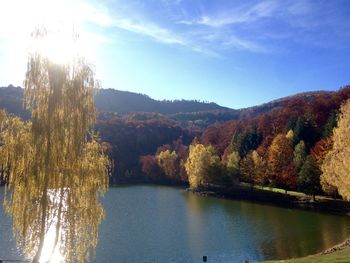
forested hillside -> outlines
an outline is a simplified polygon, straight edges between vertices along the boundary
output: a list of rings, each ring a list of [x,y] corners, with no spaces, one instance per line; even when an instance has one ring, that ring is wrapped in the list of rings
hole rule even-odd
[[[325,154],[332,146],[332,132],[337,120],[337,116],[340,107],[350,95],[350,87],[345,87],[336,92],[313,92],[298,94],[253,107],[237,110],[226,109],[217,105],[192,101],[164,102],[156,101],[144,95],[103,89],[95,99],[99,111],[97,129],[108,146],[108,151],[114,162],[114,172],[111,182],[138,182],[142,181],[188,183],[191,167],[185,167],[191,151],[193,159],[200,155],[208,166],[201,173],[207,177],[201,181],[229,184],[233,182],[243,182],[282,187],[288,189],[306,188],[302,183],[303,177],[298,175],[308,167],[303,167],[306,160],[313,165],[320,166]],[[27,118],[27,113],[22,107],[22,88],[10,86],[5,88],[0,88],[0,107],[23,118]],[[314,192],[321,191],[319,175],[315,185]],[[204,145],[199,147],[194,145]]]
[[[124,91],[121,91],[113,89],[100,89],[96,96],[96,104],[97,108],[101,111],[108,112],[116,112],[122,114],[126,114],[136,112],[155,112],[163,114],[170,114],[194,112],[216,110],[228,110],[228,108],[222,107],[214,103],[210,103],[193,100],[176,100],[172,101],[166,100],[161,101],[155,100],[146,95]]]
[[[19,116],[23,118],[24,119],[28,119],[30,115],[28,114],[30,113],[23,109],[23,89],[19,87],[15,87],[11,85],[7,86],[9,87],[0,87],[0,108],[4,109],[8,112]]]
[[[340,108],[350,97],[350,85],[335,92],[321,92],[300,94],[271,102],[263,105],[242,110],[239,119],[213,125],[204,130],[201,136],[195,139],[190,146],[184,145],[180,147],[174,144],[160,146],[154,156],[145,156],[141,158],[143,171],[147,177],[169,178],[173,180],[189,182],[192,187],[196,188],[208,184],[232,185],[241,183],[282,188],[288,190],[298,190],[312,195],[324,193],[337,196],[337,188],[333,187],[322,175],[322,167],[324,159],[333,146],[333,131],[337,124]],[[172,173],[172,170],[183,172]]]
[[[96,106],[100,114],[111,112],[124,116],[129,115],[134,115],[129,118],[149,118],[154,113],[158,113],[158,117],[162,115],[177,122],[183,127],[198,128],[203,129],[214,123],[235,119],[239,118],[240,111],[220,106],[214,103],[210,103],[193,100],[176,100],[172,101],[168,100],[159,101],[151,98],[146,95],[111,89],[101,89],[96,93],[95,100]],[[11,86],[5,87],[0,87],[0,108],[4,108],[10,113],[21,116],[23,118],[28,118],[29,114],[22,108],[23,88]]]

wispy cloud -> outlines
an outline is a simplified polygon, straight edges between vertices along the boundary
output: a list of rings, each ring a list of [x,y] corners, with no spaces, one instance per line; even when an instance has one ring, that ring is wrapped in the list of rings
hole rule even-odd
[[[138,23],[129,19],[114,20],[113,26],[117,27],[124,30],[148,37],[158,42],[166,44],[177,45],[182,46],[191,50],[195,52],[204,54],[209,56],[218,58],[221,57],[216,51],[210,49],[196,43],[193,38],[189,37],[189,35],[181,35],[174,32],[173,31],[153,23],[148,22]]]
[[[269,49],[260,45],[255,42],[247,40],[245,40],[242,38],[237,37],[233,35],[232,35],[228,37],[223,41],[223,46],[229,47],[231,48],[233,47],[240,50],[248,50],[251,52],[262,53],[266,53],[270,52]]]
[[[180,45],[187,46],[187,42],[181,37],[177,35],[173,32],[167,29],[153,23],[138,23],[128,19],[119,19],[121,20],[116,20],[113,22],[113,26],[132,32],[136,33],[152,38],[157,41],[168,44],[175,44]]]
[[[310,44],[317,41],[317,34],[310,34],[305,38],[305,31],[317,30],[321,26],[335,27],[340,23],[337,18],[338,10],[333,10],[321,1],[317,2],[306,0],[288,0],[284,1],[270,0],[247,2],[233,5],[229,3],[215,8],[207,9],[200,4],[194,12],[186,1],[177,1],[163,0],[158,2],[159,6],[152,6],[147,10],[147,5],[137,2],[130,5],[130,9],[123,3],[123,12],[117,9],[98,9],[94,8],[84,13],[91,14],[85,19],[100,26],[125,30],[167,45],[175,45],[214,57],[222,57],[222,53],[229,51],[241,51],[259,53],[274,52],[274,42],[281,41],[292,41],[296,43],[306,41]],[[154,12],[158,8],[162,8],[162,14]]]
[[[149,21],[143,17],[138,19],[124,17],[120,14],[114,14],[114,17],[102,11],[99,14],[95,9],[93,15],[89,21],[100,26],[105,26],[111,28],[116,28],[128,31],[154,40],[161,43],[181,46],[189,49],[195,52],[204,54],[211,57],[222,58],[222,56],[219,49],[226,50],[231,49],[242,50],[246,50],[254,52],[266,52],[266,49],[253,42],[232,34],[228,36],[212,29],[204,29],[194,28],[177,31],[161,25],[153,21]],[[173,24],[181,24],[181,20],[179,21],[174,21]]]
[[[278,2],[269,0],[270,1],[264,1],[259,3],[252,6],[246,5],[238,7],[229,11],[225,11],[217,15],[204,15],[197,20],[192,21],[187,21],[187,23],[198,24],[206,25],[212,27],[219,27],[237,24],[251,23],[260,19],[269,17],[273,16],[276,11],[279,7]]]

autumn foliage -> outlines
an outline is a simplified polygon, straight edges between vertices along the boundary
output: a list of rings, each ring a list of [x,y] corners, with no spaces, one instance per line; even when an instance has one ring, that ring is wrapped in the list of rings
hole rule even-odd
[[[257,185],[277,187],[289,190],[298,190],[313,195],[322,193],[321,185],[326,194],[337,195],[336,187],[322,176],[320,168],[324,161],[332,150],[334,137],[340,135],[336,130],[333,138],[333,130],[337,123],[337,116],[339,112],[340,105],[350,97],[350,88],[346,87],[334,93],[326,93],[304,94],[280,100],[264,105],[244,110],[238,119],[211,126],[204,130],[201,136],[193,142],[189,149],[189,154],[181,155],[172,147],[164,146],[158,148],[158,157],[161,149],[168,155],[177,154],[178,163],[185,163],[186,170],[182,170],[192,187],[197,187],[206,183],[216,183],[228,185],[237,184],[241,182]],[[165,177],[172,177],[164,166],[158,160],[158,166]],[[143,169],[148,165],[144,156],[143,162]],[[156,164],[156,159],[152,159],[152,163]],[[188,147],[182,143],[182,147]],[[173,171],[179,168],[174,167]],[[348,134],[344,130],[343,134]]]

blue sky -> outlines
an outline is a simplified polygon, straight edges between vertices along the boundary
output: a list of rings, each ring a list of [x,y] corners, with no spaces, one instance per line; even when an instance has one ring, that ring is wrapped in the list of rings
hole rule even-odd
[[[350,83],[350,0],[334,0],[330,1],[286,0],[239,1],[233,0],[187,0],[119,0],[85,1],[51,0],[54,5],[64,5],[65,14],[68,8],[79,25],[82,34],[93,49],[91,58],[103,88],[112,88],[147,94],[156,99],[196,99],[216,102],[221,105],[236,108],[251,106],[294,93],[315,90],[333,90]],[[15,3],[11,6],[5,6],[0,23],[8,25],[6,30],[0,28],[0,85],[22,85],[25,67],[25,48],[20,42],[27,42],[18,35],[29,33],[22,28],[31,26],[25,13],[16,15]]]

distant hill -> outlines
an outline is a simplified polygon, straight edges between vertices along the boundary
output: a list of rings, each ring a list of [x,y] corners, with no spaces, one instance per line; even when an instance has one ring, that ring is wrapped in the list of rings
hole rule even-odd
[[[112,89],[100,89],[96,96],[96,105],[99,110],[106,112],[114,112],[122,114],[127,114],[137,112],[153,112],[168,115],[166,114],[170,114],[196,112],[216,110],[225,110],[230,109],[218,105],[214,103],[210,103],[193,100],[176,100],[172,101],[166,100],[161,101],[152,99],[147,95]]]
[[[172,120],[184,127],[191,128],[204,129],[213,124],[220,123],[231,120],[236,120],[242,117],[250,118],[283,106],[291,102],[301,99],[305,101],[310,101],[321,94],[325,97],[331,97],[334,92],[328,91],[319,91],[302,93],[278,99],[256,106],[240,109],[232,109],[213,103],[202,102],[195,100],[173,100],[175,101],[165,100],[161,101],[153,99],[146,95],[126,91],[122,91],[111,89],[100,89],[97,93],[95,98],[96,106],[99,112],[103,114],[108,113],[116,113],[124,116],[129,115],[128,119],[152,119],[167,118]],[[4,108],[10,113],[20,116],[25,119],[29,118],[29,113],[22,108],[23,88],[10,85],[7,87],[0,87],[0,108]]]
[[[11,85],[7,86],[9,87],[0,87],[0,108],[4,109],[8,112],[21,117],[25,119],[29,118],[29,112],[26,111],[23,107],[23,89],[19,87],[15,87]]]
[[[166,115],[170,114],[185,113],[219,110],[230,110],[229,108],[223,107],[213,103],[202,102],[194,100],[173,100],[175,101],[165,100],[161,101],[155,100],[146,95],[126,91],[122,91],[111,89],[102,89],[97,92],[95,99],[97,110],[104,112],[111,112],[118,113],[123,115],[138,112],[158,113]],[[0,107],[5,109],[11,113],[22,116],[27,116],[22,106],[23,92],[22,88],[10,85],[7,87],[0,87]]]

